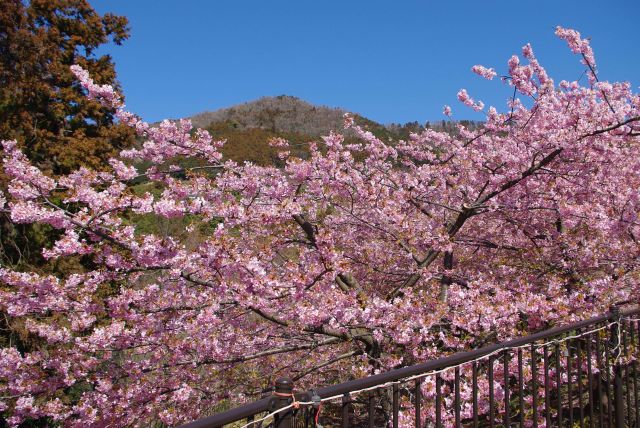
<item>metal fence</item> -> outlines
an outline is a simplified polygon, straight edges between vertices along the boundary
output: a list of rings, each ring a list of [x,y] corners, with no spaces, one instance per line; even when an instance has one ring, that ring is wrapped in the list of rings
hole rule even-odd
[[[271,395],[252,403],[184,425],[184,428],[214,428],[232,424],[233,428],[298,427],[430,427],[640,427],[638,379],[640,374],[637,360],[640,350],[640,309],[636,307],[627,310],[615,305],[608,313],[583,321],[550,329],[536,334],[368,377],[318,389],[298,393],[289,379],[279,379]]]

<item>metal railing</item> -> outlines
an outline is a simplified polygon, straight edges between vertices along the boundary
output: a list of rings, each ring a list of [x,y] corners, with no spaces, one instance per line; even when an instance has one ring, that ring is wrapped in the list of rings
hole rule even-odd
[[[280,428],[333,426],[358,427],[414,426],[419,427],[576,427],[640,427],[640,416],[638,380],[640,374],[637,359],[640,354],[640,308],[623,309],[614,305],[607,314],[516,339],[364,378],[305,392],[295,393],[292,381],[285,378],[277,381],[272,395],[243,406],[187,424],[182,428],[215,428],[231,424],[235,427],[255,428],[276,427]]]

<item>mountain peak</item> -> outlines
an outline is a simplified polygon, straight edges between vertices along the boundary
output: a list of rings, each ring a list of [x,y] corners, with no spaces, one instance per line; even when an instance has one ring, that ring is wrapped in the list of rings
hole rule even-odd
[[[197,114],[190,118],[194,126],[204,128],[216,123],[225,122],[233,123],[238,129],[262,128],[277,132],[296,132],[314,136],[325,135],[330,131],[343,129],[343,125],[345,110],[338,108],[314,105],[297,97],[288,95],[281,95],[277,96],[267,96],[226,108]]]

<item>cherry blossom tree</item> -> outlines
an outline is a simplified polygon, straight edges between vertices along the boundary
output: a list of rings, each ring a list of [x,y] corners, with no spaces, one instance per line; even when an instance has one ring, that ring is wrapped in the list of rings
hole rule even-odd
[[[277,376],[288,374],[302,387],[322,385],[418,362],[600,313],[612,303],[637,296],[640,168],[640,99],[628,83],[600,81],[590,43],[576,31],[560,28],[555,32],[586,65],[588,82],[554,81],[537,60],[530,45],[509,59],[503,82],[516,90],[504,114],[489,106],[483,128],[471,131],[459,125],[453,134],[427,129],[406,141],[382,142],[347,116],[344,125],[360,136],[358,144],[344,144],[342,134],[333,133],[309,145],[309,159],[291,157],[283,140],[274,141],[287,165],[282,168],[233,163],[220,155],[222,144],[184,120],[151,126],[128,112],[111,86],[98,86],[81,67],[72,68],[90,97],[113,109],[119,121],[132,127],[145,142],[110,161],[111,170],[99,172],[84,168],[53,180],[31,164],[12,141],[4,141],[4,172],[12,179],[8,195],[0,195],[0,205],[16,223],[46,223],[61,232],[56,244],[42,251],[46,258],[85,257],[94,269],[60,278],[0,268],[0,307],[9,319],[48,344],[39,351],[25,352],[13,346],[0,350],[1,408],[14,426],[28,419],[47,418],[72,426],[126,426],[160,419],[169,424],[194,419],[221,401],[237,403],[254,397]],[[162,237],[137,231],[135,218],[143,213],[188,222],[186,235]],[[140,179],[160,184],[161,196],[133,191]],[[457,98],[473,110],[484,110],[484,104],[461,89]],[[198,158],[201,166],[184,169],[175,162],[177,157]],[[490,80],[497,76],[496,70],[478,65],[472,71]],[[186,238],[204,229],[197,240]]]

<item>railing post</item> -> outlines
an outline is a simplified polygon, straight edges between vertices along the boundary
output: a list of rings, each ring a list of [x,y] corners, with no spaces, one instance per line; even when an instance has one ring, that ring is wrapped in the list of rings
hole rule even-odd
[[[621,315],[620,308],[615,305],[610,307],[610,322],[614,323],[610,328],[610,347],[612,355],[608,356],[613,359],[614,400],[613,400],[615,428],[624,428],[624,401],[622,381],[622,368],[618,357],[621,353],[621,339],[620,335],[621,321]]]
[[[287,378],[279,378],[276,382],[271,405],[271,412],[287,406],[294,402],[293,391],[293,383],[291,379]],[[274,427],[281,428],[293,428],[293,413],[294,409],[290,408],[275,415],[274,420]]]

